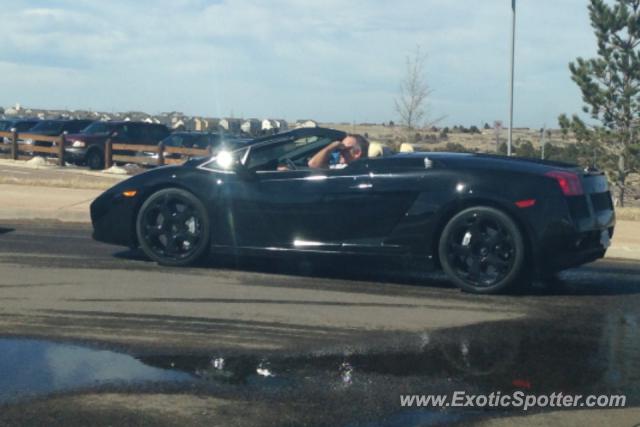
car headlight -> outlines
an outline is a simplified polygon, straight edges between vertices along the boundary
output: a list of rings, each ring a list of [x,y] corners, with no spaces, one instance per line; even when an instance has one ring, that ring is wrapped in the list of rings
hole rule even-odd
[[[86,145],[87,144],[83,141],[75,140],[72,143],[72,147],[77,148],[84,148]]]

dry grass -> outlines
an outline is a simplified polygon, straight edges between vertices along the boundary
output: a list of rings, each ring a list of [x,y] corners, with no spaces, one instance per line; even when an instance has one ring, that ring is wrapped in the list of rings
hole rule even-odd
[[[429,130],[417,130],[410,133],[400,126],[391,127],[374,124],[365,124],[323,123],[322,126],[328,127],[348,132],[368,135],[370,141],[384,143],[391,146],[394,142],[405,141],[417,133],[424,137],[437,137],[440,133]],[[436,142],[422,143],[415,144],[417,149],[426,151],[443,149],[447,143],[460,144],[471,150],[477,150],[481,152],[496,152],[496,136],[493,129],[480,129],[481,133],[477,134],[461,133],[450,129],[447,139]],[[519,140],[527,140],[537,147],[540,143],[539,129],[514,129],[513,137],[515,141]],[[576,142],[570,135],[567,141],[563,139],[559,130],[552,130],[552,137],[545,142],[557,145],[563,145]],[[506,142],[508,132],[504,128],[500,134],[500,143]]]
[[[616,209],[616,218],[620,220],[636,221],[640,221],[640,208],[636,207],[620,207]]]

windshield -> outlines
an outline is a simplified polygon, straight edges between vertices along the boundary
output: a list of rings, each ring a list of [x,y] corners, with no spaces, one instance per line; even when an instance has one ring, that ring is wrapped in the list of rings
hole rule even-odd
[[[117,125],[113,123],[101,122],[94,122],[84,129],[83,128],[82,133],[87,134],[105,134],[111,131],[116,129]]]
[[[63,122],[58,122],[44,121],[39,123],[31,129],[31,131],[36,132],[61,132],[63,127]]]
[[[321,148],[332,142],[332,138],[328,136],[319,136],[314,135],[293,139],[287,139],[260,146],[253,147],[248,157],[246,166],[250,169],[257,170],[276,170],[279,164],[288,161],[292,161],[298,167],[305,168],[310,157]]]

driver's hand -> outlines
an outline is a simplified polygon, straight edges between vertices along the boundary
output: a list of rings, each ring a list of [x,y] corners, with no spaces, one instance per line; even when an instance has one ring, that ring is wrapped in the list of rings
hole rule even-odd
[[[277,171],[288,171],[289,169],[289,167],[288,166],[284,164],[281,164],[277,166]]]
[[[337,151],[341,151],[345,149],[346,148],[342,141],[335,141],[331,144],[332,148],[332,151],[337,150]]]

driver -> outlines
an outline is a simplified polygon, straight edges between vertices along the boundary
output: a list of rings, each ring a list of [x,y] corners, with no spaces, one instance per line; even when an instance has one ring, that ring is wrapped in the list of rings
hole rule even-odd
[[[334,141],[318,152],[308,161],[309,168],[321,168],[325,169],[330,168],[340,169],[345,167],[352,162],[367,156],[369,144],[366,138],[359,134],[349,134],[341,141]],[[331,158],[333,152],[337,152],[339,156],[337,163],[331,165]]]

